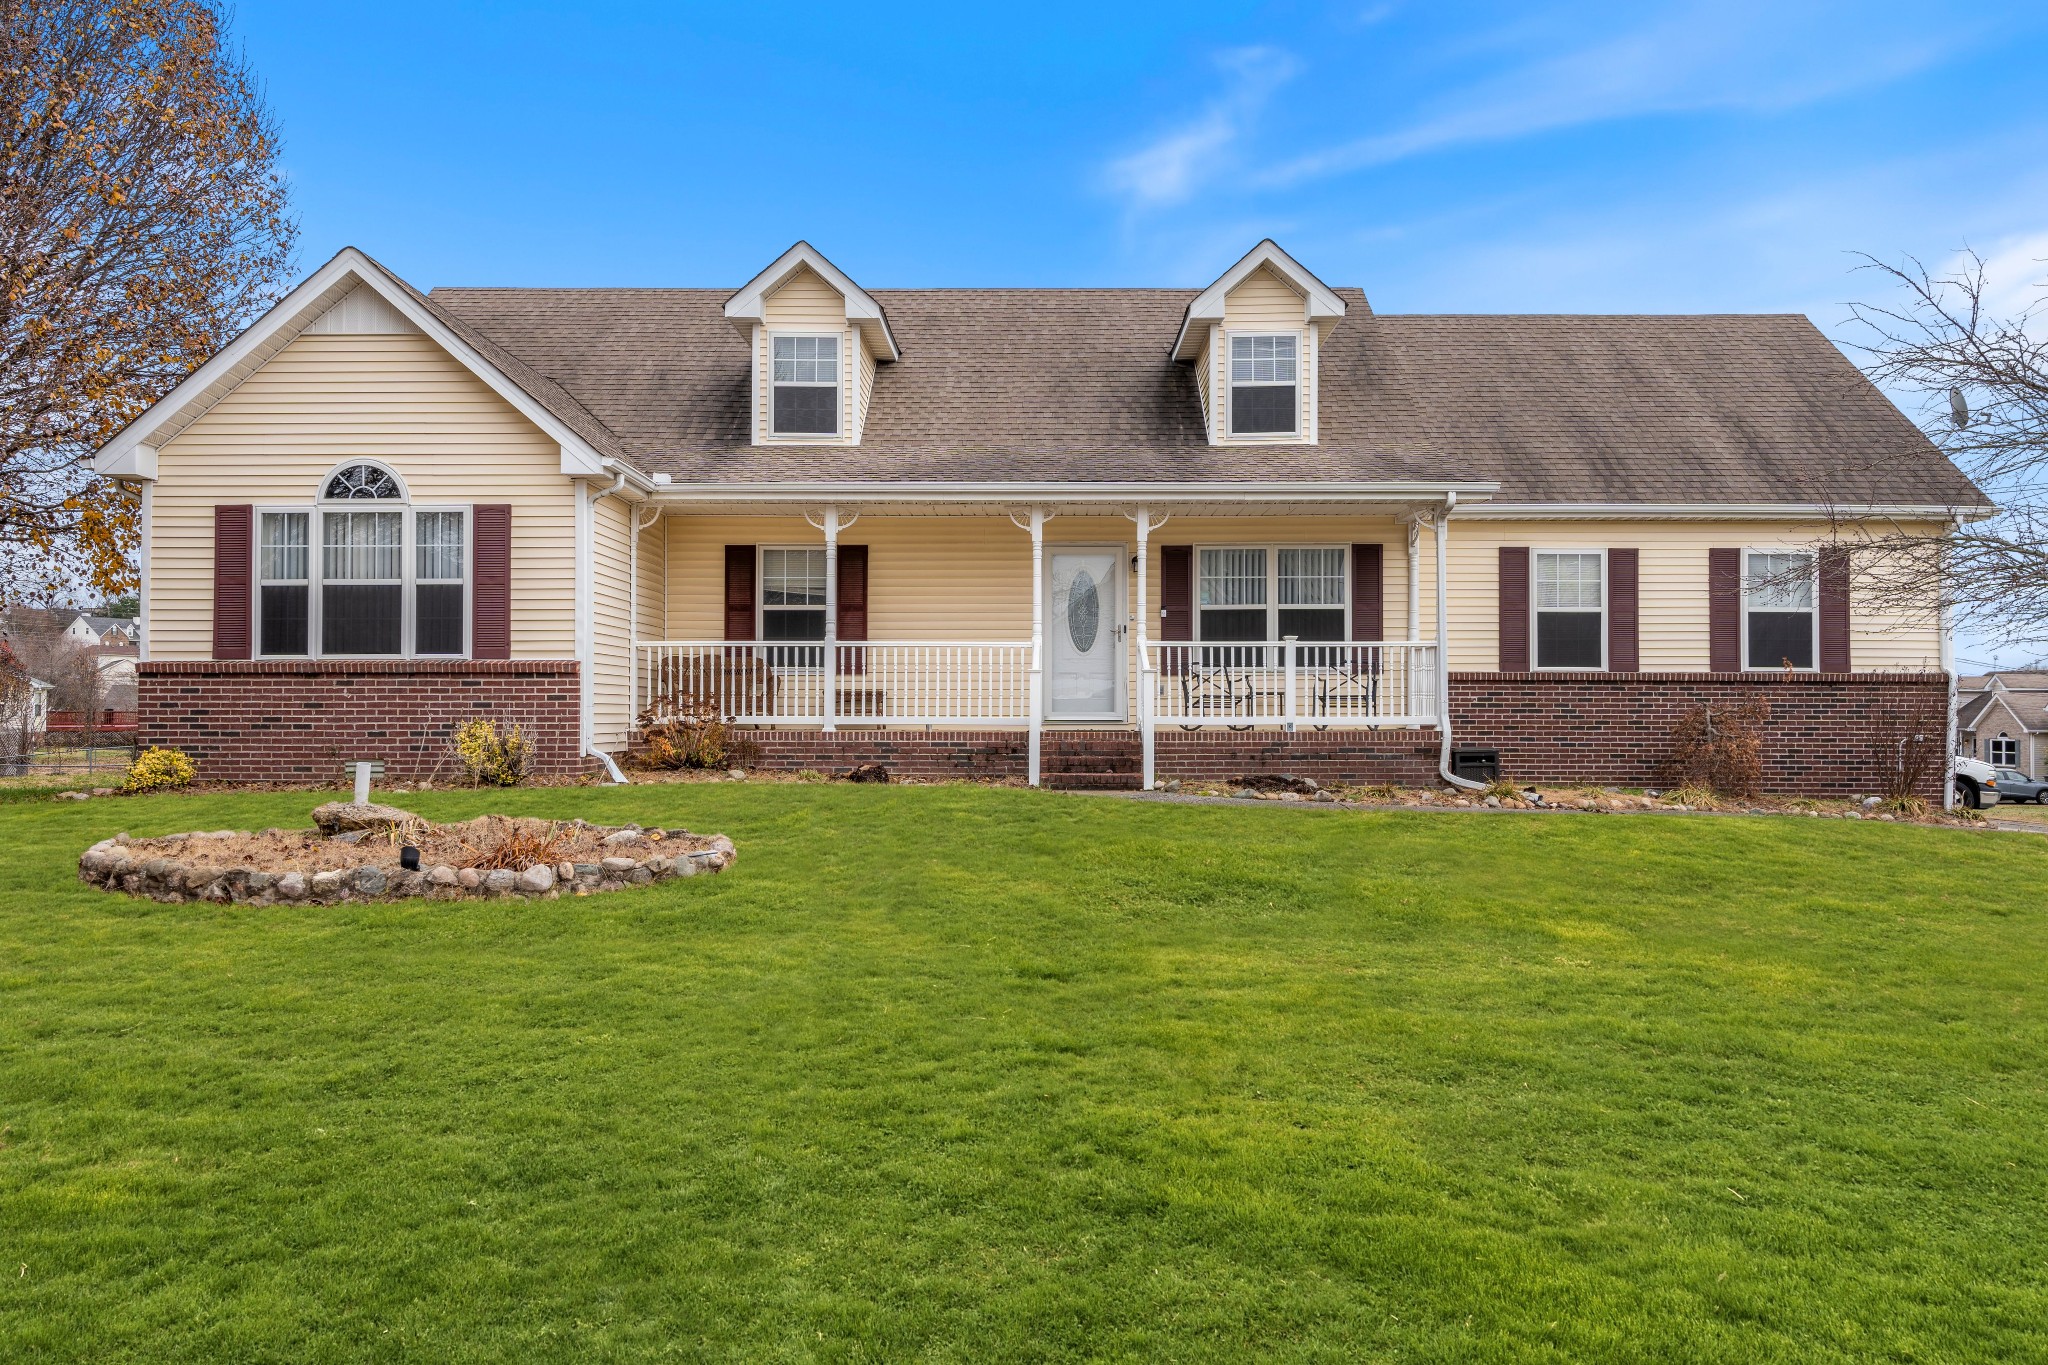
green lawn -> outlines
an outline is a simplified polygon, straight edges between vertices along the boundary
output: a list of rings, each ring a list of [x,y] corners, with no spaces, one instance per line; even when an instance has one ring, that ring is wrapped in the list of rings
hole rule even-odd
[[[407,798],[435,817],[500,810],[680,824],[733,834],[742,854],[732,873],[583,901],[249,910],[136,903],[78,887],[74,857],[99,836],[303,822],[310,794],[0,803],[0,1360],[1310,1360],[2005,1361],[2048,1358],[2048,916],[2017,889],[2041,885],[2048,839],[1833,821],[1425,814],[1169,806],[1008,791],[727,784]]]

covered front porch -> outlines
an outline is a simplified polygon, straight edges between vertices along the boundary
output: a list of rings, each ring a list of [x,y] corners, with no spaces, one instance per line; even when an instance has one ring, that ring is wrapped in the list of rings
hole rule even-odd
[[[990,503],[985,499],[835,500],[803,506],[741,502],[661,506],[636,552],[662,559],[650,579],[664,596],[632,644],[631,710],[711,716],[761,732],[951,737],[970,732],[1014,732],[1032,786],[1042,783],[1046,760],[1089,734],[1093,745],[1133,742],[1138,785],[1154,785],[1162,736],[1177,750],[1204,732],[1279,740],[1344,732],[1410,732],[1437,727],[1446,705],[1441,645],[1446,624],[1441,524],[1457,493],[1443,488],[1310,497],[1301,489],[1263,499]]]

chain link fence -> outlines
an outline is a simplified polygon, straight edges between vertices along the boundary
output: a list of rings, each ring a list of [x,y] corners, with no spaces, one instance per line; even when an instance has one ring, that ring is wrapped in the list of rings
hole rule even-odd
[[[94,785],[111,785],[123,776],[136,757],[138,747],[131,741],[102,740],[78,745],[44,744],[27,751],[0,752],[0,777],[27,777],[50,776],[73,778],[105,778],[105,782]]]

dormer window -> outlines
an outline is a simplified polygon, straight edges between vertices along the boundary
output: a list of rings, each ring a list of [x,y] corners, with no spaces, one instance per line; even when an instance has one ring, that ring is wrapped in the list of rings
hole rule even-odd
[[[828,336],[777,336],[773,338],[773,433],[777,435],[836,435],[839,429],[839,338]]]
[[[1291,335],[1238,335],[1231,338],[1230,430],[1233,435],[1292,434],[1297,431],[1298,395],[1298,337]]]

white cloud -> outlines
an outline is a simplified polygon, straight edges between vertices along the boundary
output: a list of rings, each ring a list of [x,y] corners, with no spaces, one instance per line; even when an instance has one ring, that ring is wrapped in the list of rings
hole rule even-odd
[[[2003,238],[1992,249],[1982,252],[1986,284],[1985,303],[1987,312],[1993,317],[2011,319],[2030,312],[2048,312],[2048,231]],[[1942,273],[1957,274],[1969,268],[1967,258],[1959,252]],[[2048,317],[2036,320],[2048,323]]]
[[[1716,109],[1767,111],[1793,107],[1898,78],[1943,57],[1963,36],[1952,32],[1946,43],[1919,33],[1890,39],[1871,31],[1858,43],[1843,14],[1815,14],[1788,20],[1781,6],[1721,2],[1688,7],[1613,39],[1523,64],[1467,86],[1440,100],[1407,125],[1311,152],[1281,164],[1260,179],[1268,187],[1285,186],[1467,144],[1505,140],[1597,122],[1647,115]]]
[[[1110,163],[1105,172],[1105,184],[1136,208],[1161,207],[1184,201],[1230,163],[1231,154],[1274,93],[1297,73],[1298,65],[1288,53],[1271,47],[1251,47],[1220,52],[1214,61],[1223,78],[1224,91],[1187,125],[1159,136],[1153,143]]]

